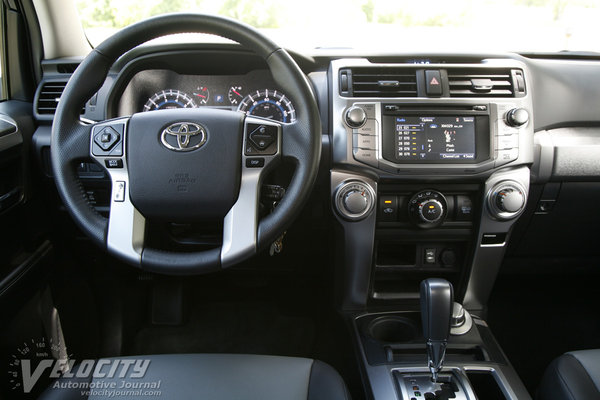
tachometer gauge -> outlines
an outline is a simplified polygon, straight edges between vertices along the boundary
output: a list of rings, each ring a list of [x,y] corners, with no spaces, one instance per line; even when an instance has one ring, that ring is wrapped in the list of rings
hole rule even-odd
[[[244,97],[242,93],[242,89],[243,90],[241,86],[231,86],[228,93],[228,98],[231,104],[233,105],[237,105]]]
[[[199,86],[193,93],[194,98],[198,101],[200,105],[206,104],[210,97],[209,89],[203,86]]]
[[[270,119],[285,123],[292,122],[296,120],[295,110],[290,100],[282,93],[275,90],[267,90],[261,91],[257,91],[245,97],[243,101],[239,104],[238,110],[250,115]]]
[[[193,99],[185,93],[181,91],[173,89],[166,89],[154,94],[146,103],[143,108],[143,111],[149,111],[165,109],[184,108],[195,108],[196,105]]]

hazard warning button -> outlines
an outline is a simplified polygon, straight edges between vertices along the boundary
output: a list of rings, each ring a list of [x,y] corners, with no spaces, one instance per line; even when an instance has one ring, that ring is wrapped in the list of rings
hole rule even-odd
[[[443,92],[442,89],[440,70],[425,70],[426,92],[427,96],[441,96]]]

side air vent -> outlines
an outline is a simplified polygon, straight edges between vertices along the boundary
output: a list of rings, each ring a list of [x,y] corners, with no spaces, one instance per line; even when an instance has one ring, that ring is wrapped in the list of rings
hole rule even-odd
[[[59,73],[70,74],[74,73],[74,72],[79,65],[80,64],[74,63],[66,63],[64,64],[58,64],[57,67],[57,72]]]
[[[66,81],[56,81],[52,82],[45,82],[40,90],[37,101],[36,108],[38,115],[54,115],[63,92],[67,83]],[[85,107],[81,111],[82,115],[85,111]]]
[[[522,71],[519,70],[478,68],[476,69],[448,69],[448,75],[449,91],[450,97],[515,97],[514,77],[517,70],[522,78]]]
[[[59,101],[67,82],[45,82],[42,87],[39,94],[37,104],[37,110],[38,114],[43,115],[50,115],[54,114],[58,106]]]
[[[348,73],[348,83],[349,95],[355,97],[381,97],[385,98],[396,97],[417,97],[417,86],[416,73],[415,69],[401,68],[354,68],[351,70],[344,70]]]

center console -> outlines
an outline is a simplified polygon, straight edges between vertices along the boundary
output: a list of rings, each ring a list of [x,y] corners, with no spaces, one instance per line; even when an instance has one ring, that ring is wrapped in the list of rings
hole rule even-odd
[[[485,323],[486,304],[500,266],[513,224],[525,209],[529,188],[529,166],[533,160],[533,121],[529,75],[526,65],[511,59],[491,59],[469,64],[380,62],[366,59],[340,59],[332,62],[330,68],[332,168],[330,174],[332,207],[337,220],[336,239],[340,307],[351,321],[374,398],[418,398],[408,387],[423,387],[422,375],[428,371],[418,309],[420,282],[428,278],[444,278],[454,285],[455,298],[472,318],[473,327],[468,334],[452,337],[448,342],[448,362],[441,373],[448,382],[432,386],[427,393],[452,389],[474,399],[472,382],[491,378],[506,398],[528,398],[527,394],[494,340]],[[484,374],[471,379],[468,374]]]

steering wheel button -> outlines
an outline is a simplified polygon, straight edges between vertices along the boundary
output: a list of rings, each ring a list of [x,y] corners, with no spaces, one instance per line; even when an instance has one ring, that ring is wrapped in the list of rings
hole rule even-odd
[[[108,151],[112,148],[119,142],[120,138],[120,134],[115,130],[111,127],[105,127],[96,134],[94,138],[94,142],[104,151]]]
[[[105,166],[108,168],[123,168],[123,163],[122,159],[106,159],[105,162]]]
[[[117,181],[115,182],[114,195],[114,201],[117,202],[124,202],[125,198],[126,181]]]
[[[246,167],[249,168],[260,168],[264,167],[265,161],[265,159],[263,158],[247,158],[246,161]]]

